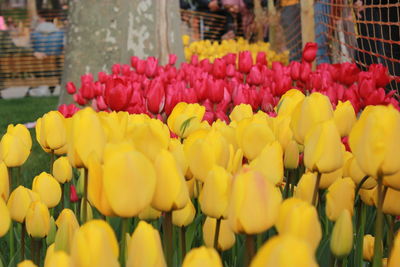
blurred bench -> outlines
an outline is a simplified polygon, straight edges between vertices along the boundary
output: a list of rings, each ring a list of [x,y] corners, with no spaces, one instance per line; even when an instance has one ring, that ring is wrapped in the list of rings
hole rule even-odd
[[[0,57],[0,89],[15,86],[28,86],[33,87],[42,85],[55,86],[59,84],[61,76],[64,58],[64,55],[54,56],[48,56],[43,59],[38,59],[33,56],[29,56],[18,54],[8,56]]]

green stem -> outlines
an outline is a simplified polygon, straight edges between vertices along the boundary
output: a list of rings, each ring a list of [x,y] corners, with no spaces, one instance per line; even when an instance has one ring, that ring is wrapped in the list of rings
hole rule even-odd
[[[83,222],[81,223],[86,223],[87,219],[87,204],[88,186],[88,170],[86,167],[84,170],[84,194],[82,199],[83,203],[83,211],[80,212],[83,212],[82,220]]]
[[[358,204],[359,212],[359,221],[358,232],[356,238],[356,243],[357,241],[356,248],[356,266],[361,267],[363,266],[363,241],[365,232],[366,214],[366,206],[361,200]]]
[[[377,182],[378,182],[377,188],[378,192],[377,215],[375,223],[375,237],[374,248],[373,267],[381,267],[382,265],[382,257],[383,253],[382,248],[382,236],[383,218],[383,214],[382,210],[383,204],[383,175],[379,173],[378,176]]]
[[[257,234],[256,237],[256,250],[258,251],[262,245],[263,239],[263,234],[261,233],[259,234]]]
[[[12,178],[12,171],[11,167],[8,167],[7,170],[8,170],[9,184],[9,192],[11,193],[13,189],[12,182],[13,181]]]
[[[172,212],[170,212],[172,211],[166,212],[165,217],[163,223],[163,228],[164,232],[163,234],[164,248],[168,267],[172,267],[173,260],[172,235]]]
[[[312,200],[312,205],[316,206],[317,204],[317,198],[319,187],[320,182],[321,178],[321,174],[322,173],[318,172],[316,182],[314,188],[314,190]]]
[[[34,242],[37,242],[37,261],[36,261],[38,266],[42,266],[40,265],[41,259],[41,255],[42,243],[42,239],[40,239]]]
[[[22,262],[25,258],[25,220],[22,224],[21,231],[21,260]]]
[[[129,218],[122,218],[121,224],[121,247],[120,252],[121,250],[120,257],[121,266],[125,266],[125,262],[126,246],[126,234],[129,230]]]
[[[64,207],[64,201],[65,195],[64,197],[65,193],[65,187],[66,183],[62,184],[61,185],[62,192],[61,197],[61,208],[63,211]]]
[[[218,242],[220,230],[221,220],[221,218],[218,218],[216,222],[216,226],[215,230],[214,241],[213,246],[214,244],[214,249],[218,251]]]
[[[51,150],[50,155],[50,166],[49,171],[50,169],[50,173],[51,175],[53,171],[54,157],[54,152],[55,151]]]
[[[291,171],[289,168],[287,171],[287,177],[285,186],[284,191],[284,197],[285,199],[289,197],[290,193],[291,190],[290,190],[292,179]]]
[[[182,258],[182,262],[186,255],[186,230],[185,226],[182,226],[180,229],[181,238],[181,242]]]
[[[392,248],[394,237],[394,221],[392,215],[388,214],[385,215],[385,216],[388,227],[387,238],[387,242],[388,254],[389,256]]]
[[[366,182],[369,177],[367,174],[366,177],[365,175],[357,186],[355,192],[355,196],[357,196],[359,192],[359,191],[362,187],[362,185]]]
[[[36,252],[35,254],[36,246],[35,241],[33,237],[31,237],[31,258],[32,262],[35,262],[35,258]]]
[[[12,220],[10,225],[9,232],[9,246],[10,258],[10,262],[14,257],[14,251],[15,253],[14,246],[14,223]]]
[[[245,246],[246,246],[245,255],[245,262],[244,266],[250,266],[250,263],[255,253],[255,248],[254,235],[246,235]]]

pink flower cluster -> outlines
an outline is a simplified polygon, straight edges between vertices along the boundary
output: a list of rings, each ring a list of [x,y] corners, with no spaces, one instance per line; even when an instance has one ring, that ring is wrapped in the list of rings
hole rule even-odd
[[[250,104],[255,112],[260,109],[273,115],[275,107],[284,93],[294,87],[305,93],[320,92],[328,96],[334,106],[340,101],[351,101],[357,113],[367,105],[392,104],[399,109],[399,103],[393,96],[394,92],[386,93],[384,88],[391,79],[385,66],[372,64],[368,71],[362,71],[353,63],[331,64],[321,64],[313,72],[311,63],[315,60],[317,48],[316,43],[308,43],[303,52],[302,62],[291,62],[287,67],[279,62],[272,62],[272,68],[268,68],[265,53],[259,52],[254,63],[250,51],[239,52],[238,59],[236,54],[228,54],[222,58],[216,59],[213,64],[207,59],[199,61],[197,56],[193,56],[190,63],[182,63],[179,69],[175,67],[176,55],[170,55],[169,63],[161,67],[153,56],[143,60],[135,56],[131,58],[131,64],[113,64],[111,75],[100,71],[96,81],[91,73],[81,76],[81,84],[78,91],[72,82],[67,83],[66,90],[73,96],[76,103],[80,105],[86,105],[90,103],[100,111],[126,111],[130,113],[143,113],[162,119],[169,115],[176,104],[183,101],[189,103],[200,103],[206,107],[205,120],[211,122],[217,119],[228,121],[227,115],[234,106],[243,103]],[[63,114],[70,115],[77,108],[62,106]]]

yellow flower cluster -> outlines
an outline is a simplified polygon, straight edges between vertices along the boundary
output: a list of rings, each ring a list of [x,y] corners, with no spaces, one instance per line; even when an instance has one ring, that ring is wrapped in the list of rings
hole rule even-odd
[[[345,257],[353,248],[353,215],[357,184],[360,188],[361,199],[368,205],[378,206],[381,202],[383,213],[400,216],[400,197],[400,157],[395,156],[400,149],[400,113],[391,106],[368,106],[357,120],[350,102],[340,103],[334,111],[328,98],[318,92],[307,96],[294,88],[283,95],[276,109],[277,117],[272,117],[261,111],[254,114],[249,105],[241,104],[232,110],[229,124],[218,120],[211,125],[202,120],[206,109],[198,104],[178,103],[165,123],[144,115],[131,115],[125,112],[97,113],[90,108],[81,109],[71,118],[66,119],[54,110],[39,119],[36,127],[37,139],[45,152],[62,154],[53,164],[52,174],[44,172],[34,178],[31,189],[19,186],[10,193],[7,168],[22,165],[30,151],[31,138],[24,125],[10,126],[0,142],[0,237],[7,233],[11,220],[25,224],[28,234],[36,239],[47,237],[49,243],[44,266],[120,266],[120,261],[129,266],[168,266],[171,259],[164,239],[162,244],[159,231],[147,222],[165,215],[164,221],[183,228],[192,224],[198,213],[205,215],[202,231],[205,246],[191,250],[183,260],[183,266],[222,266],[222,262],[216,250],[229,250],[235,244],[237,233],[248,237],[263,233],[275,226],[278,234],[264,243],[250,263],[251,267],[266,266],[318,266],[315,257],[322,235],[321,225],[316,206],[321,199],[317,189],[326,189],[325,215],[334,223],[330,239],[331,252],[338,257]],[[48,210],[57,206],[62,198],[61,184],[70,181],[72,176],[71,168],[84,168],[84,189],[82,226],[72,210],[64,209],[54,221]],[[122,230],[122,239],[118,240],[112,227],[105,220],[93,219],[91,206],[104,216],[121,217],[123,222],[135,216],[141,219],[133,233]],[[296,184],[284,171],[297,168],[300,151],[304,153],[305,172]],[[387,266],[398,266],[400,252],[400,235],[397,234]],[[374,253],[370,237],[365,237],[364,258],[371,261]],[[340,140],[348,135],[352,153],[346,151]],[[31,262],[25,261],[19,266],[31,266]],[[384,186],[386,195],[383,200],[380,196]],[[168,223],[163,232],[164,237],[168,235]],[[179,137],[172,139],[170,131]],[[199,208],[193,204],[197,197]]]
[[[201,60],[207,58],[212,62],[217,58],[220,58],[224,56],[229,53],[233,53],[237,54],[242,51],[250,51],[253,57],[254,63],[258,52],[265,52],[269,66],[271,67],[272,62],[276,61],[281,62],[284,64],[288,64],[289,57],[289,52],[287,51],[280,53],[276,52],[270,48],[270,44],[265,42],[249,43],[248,41],[241,37],[236,40],[222,40],[221,42],[215,41],[205,40],[190,42],[190,37],[187,35],[183,35],[182,38],[184,45],[184,51],[186,60],[190,61],[192,55],[198,55],[200,61]]]

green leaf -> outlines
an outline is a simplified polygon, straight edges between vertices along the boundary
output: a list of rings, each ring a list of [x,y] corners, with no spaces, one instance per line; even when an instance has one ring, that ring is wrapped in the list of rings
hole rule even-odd
[[[183,137],[185,130],[186,132],[187,127],[189,126],[192,119],[197,118],[194,116],[189,118],[183,122],[180,128],[181,133],[182,131],[182,135]]]

